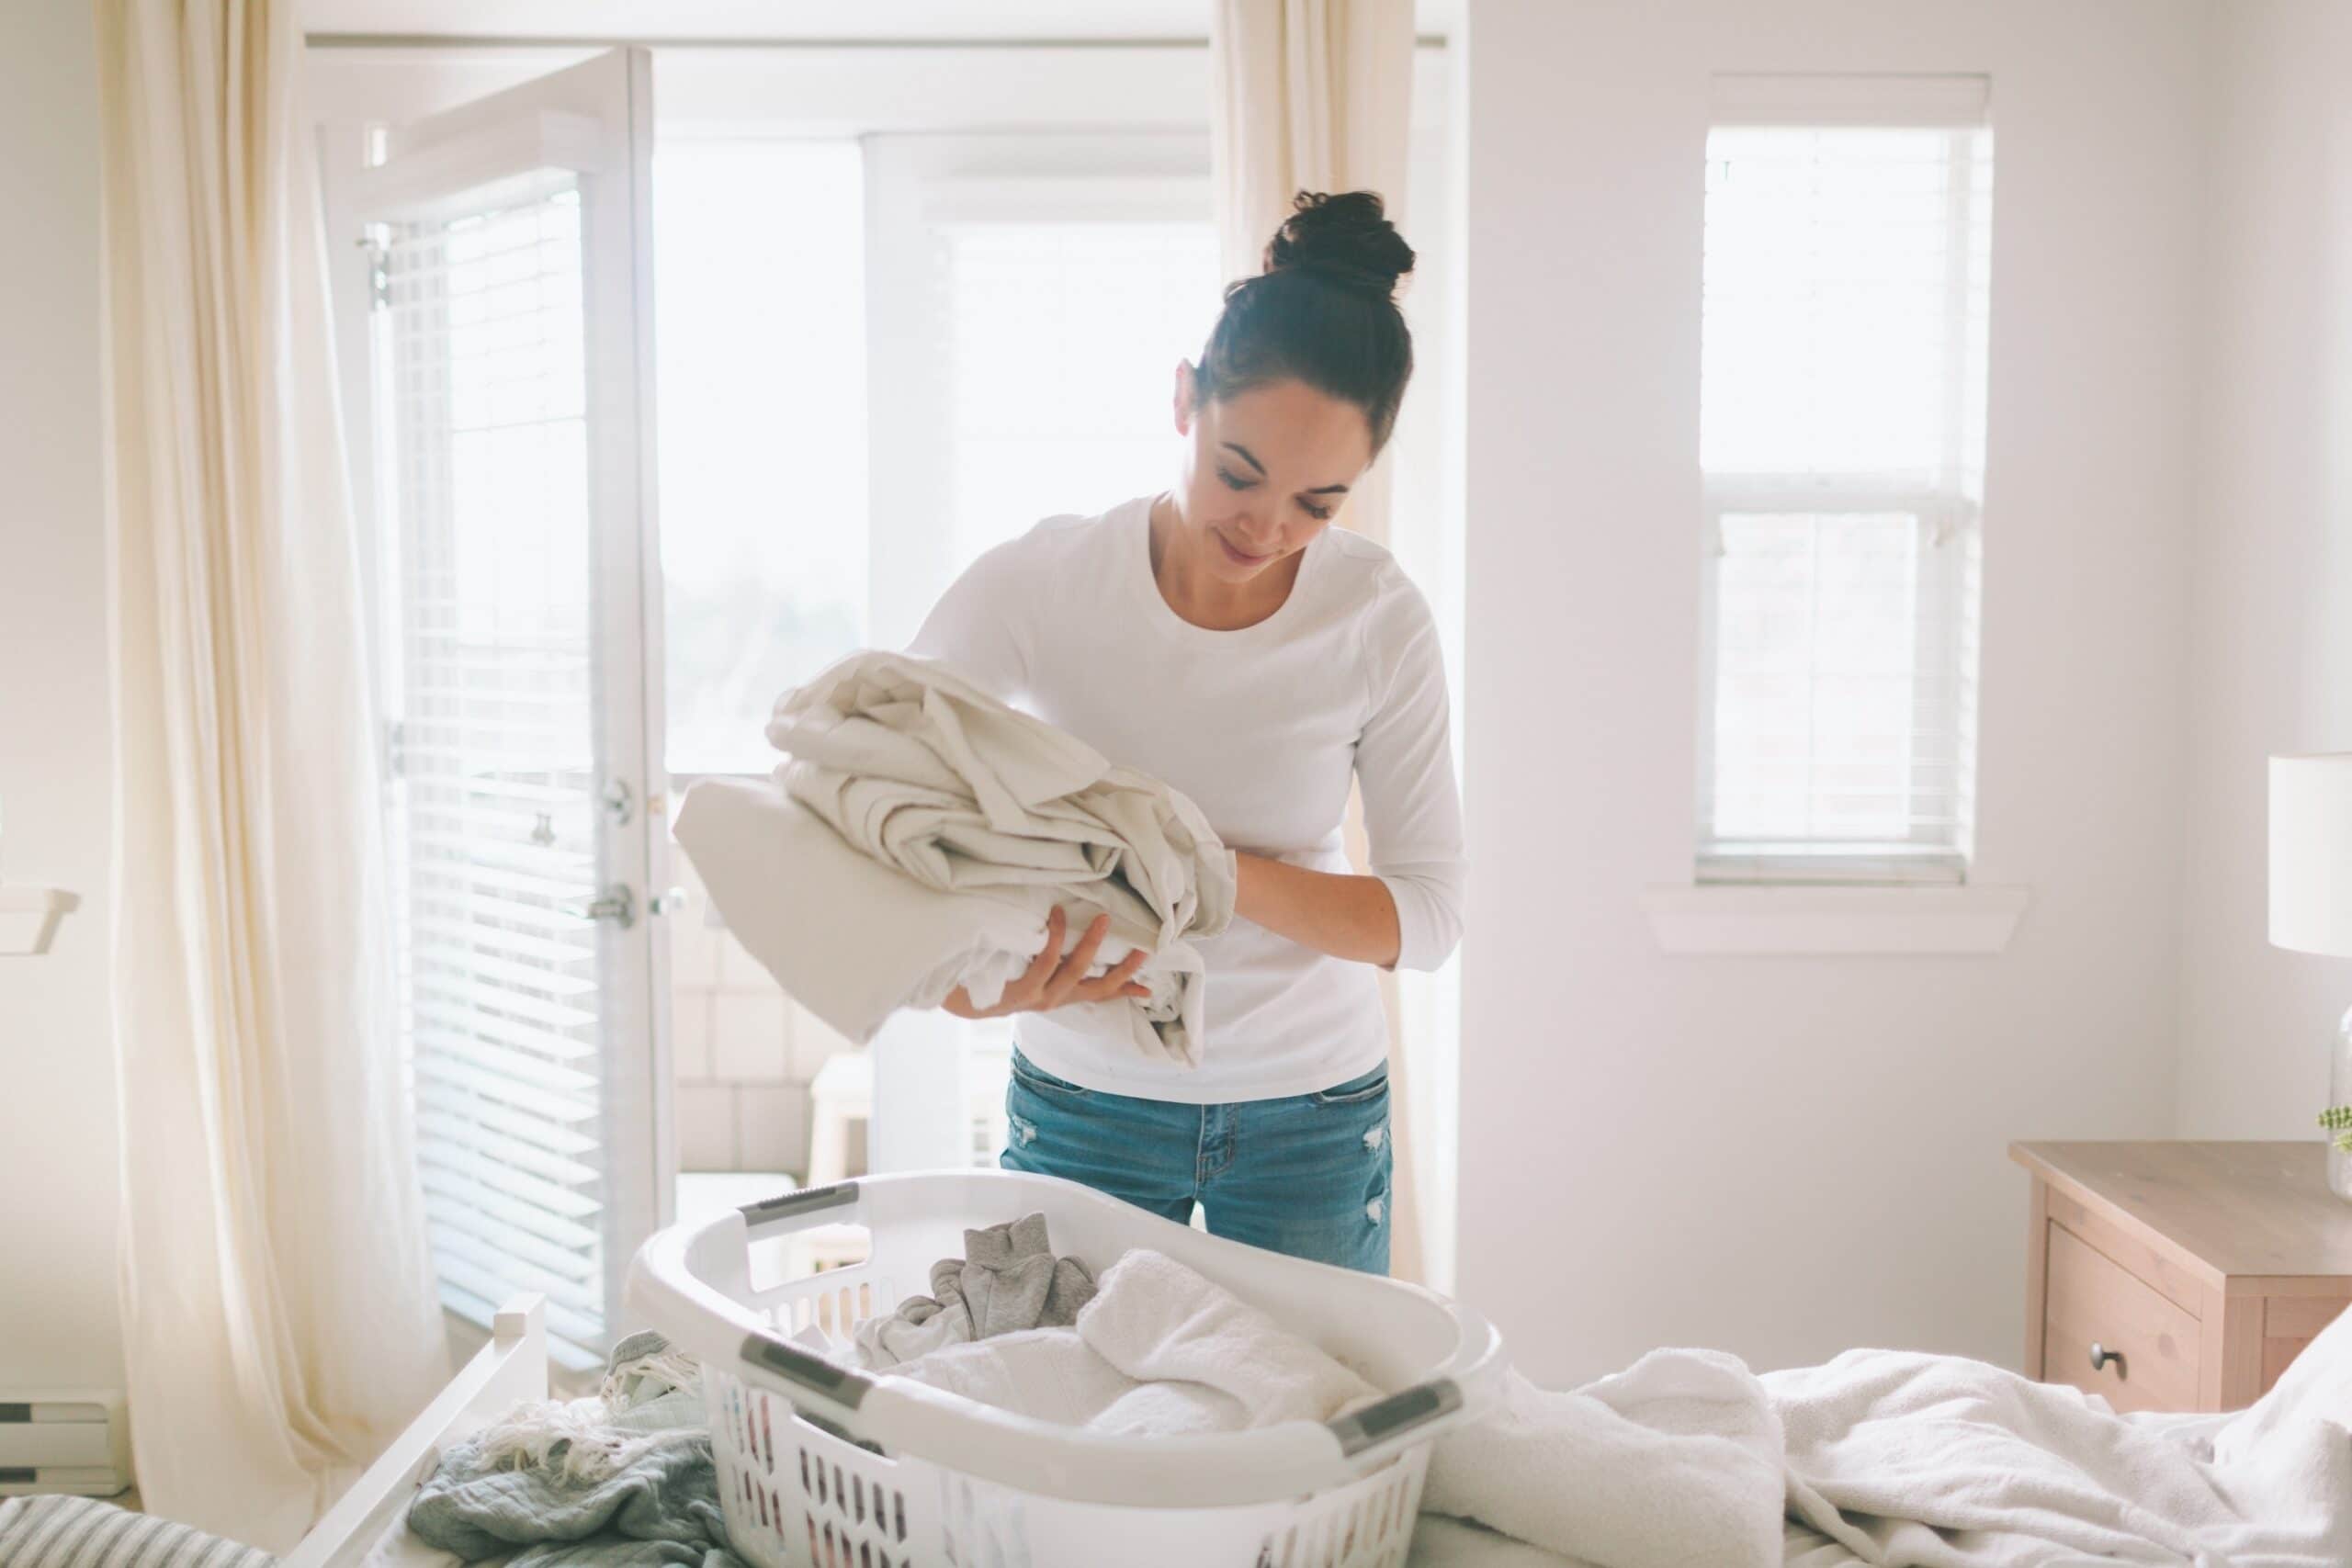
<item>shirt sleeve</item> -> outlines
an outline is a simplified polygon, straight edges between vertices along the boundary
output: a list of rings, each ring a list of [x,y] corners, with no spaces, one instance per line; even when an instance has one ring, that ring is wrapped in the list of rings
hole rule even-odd
[[[1373,680],[1372,711],[1356,746],[1356,774],[1362,796],[1371,871],[1390,889],[1401,931],[1396,969],[1435,970],[1452,954],[1462,936],[1467,866],[1463,824],[1450,741],[1450,700],[1434,618],[1419,591],[1399,575],[1373,610],[1366,651]]]
[[[1026,692],[1028,673],[1017,618],[1023,597],[1012,581],[1018,573],[1011,553],[1019,541],[1012,539],[983,553],[941,594],[905,652],[947,663],[988,694],[1012,705]]]

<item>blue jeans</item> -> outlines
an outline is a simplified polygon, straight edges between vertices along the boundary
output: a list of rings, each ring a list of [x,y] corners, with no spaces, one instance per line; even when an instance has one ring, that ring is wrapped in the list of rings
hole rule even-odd
[[[1389,1269],[1392,1155],[1389,1139],[1389,1090],[1385,1066],[1315,1094],[1233,1103],[1201,1105],[1128,1097],[1080,1088],[1043,1071],[1016,1050],[1007,1093],[1009,1142],[999,1161],[1003,1168],[1072,1179],[1177,1222],[1189,1224],[1196,1201],[1204,1206],[1206,1228],[1216,1235],[1298,1257],[1379,1275]]]

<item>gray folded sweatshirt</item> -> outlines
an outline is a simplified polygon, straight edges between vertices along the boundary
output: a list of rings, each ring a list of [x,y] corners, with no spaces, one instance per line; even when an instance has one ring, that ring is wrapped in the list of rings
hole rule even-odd
[[[942,1347],[1037,1327],[1069,1326],[1096,1292],[1093,1280],[1078,1259],[1053,1256],[1045,1215],[1035,1212],[1016,1221],[965,1233],[965,1257],[941,1259],[930,1270],[931,1295],[908,1297],[892,1316],[873,1319],[855,1329],[855,1342],[865,1366],[878,1371]]]

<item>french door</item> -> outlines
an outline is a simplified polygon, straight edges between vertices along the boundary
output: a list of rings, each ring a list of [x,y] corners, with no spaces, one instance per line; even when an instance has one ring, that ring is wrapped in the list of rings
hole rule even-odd
[[[359,223],[372,274],[365,383],[382,658],[401,947],[401,1010],[413,1073],[420,1168],[441,1296],[449,1310],[482,1324],[510,1292],[543,1292],[553,1352],[578,1368],[602,1364],[629,1257],[667,1213],[673,1161],[663,1043],[664,944],[653,939],[666,836],[654,491],[650,195],[651,111],[649,54],[623,49],[390,130],[336,209]]]

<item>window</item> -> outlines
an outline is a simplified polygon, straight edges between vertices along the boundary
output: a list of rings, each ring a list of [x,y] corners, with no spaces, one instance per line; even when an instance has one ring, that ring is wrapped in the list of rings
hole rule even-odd
[[[673,773],[765,773],[775,761],[762,734],[774,698],[859,647],[902,645],[939,592],[980,552],[1052,513],[1109,506],[1156,482],[1171,464],[1170,400],[1176,362],[1197,352],[1216,306],[1216,260],[1203,140],[1135,135],[665,140],[655,161],[661,525],[667,626],[668,757]],[[1082,169],[1056,172],[1076,152]]]
[[[665,137],[655,158],[661,530],[667,624],[668,760],[673,774],[766,773],[777,761],[763,732],[775,696],[861,647],[904,645],[938,593],[979,553],[1054,513],[1105,508],[1160,481],[1174,462],[1170,401],[1176,362],[1198,352],[1219,299],[1205,139],[1195,134],[1083,133]],[[779,1082],[735,1077],[771,1056],[777,998],[764,976],[708,975],[700,942],[673,968],[672,1005],[683,1019],[679,1091],[689,1115],[741,1128],[730,1151],[687,1140],[686,1166],[801,1160],[806,1142],[753,1126],[756,1105],[810,1093],[812,1077],[846,1045],[796,1012]],[[892,1123],[878,1137],[922,1150],[922,1163],[996,1159],[1012,1021],[963,1021],[937,1014],[894,1018],[868,1061]],[[999,1107],[974,1124],[969,1106]]]
[[[775,761],[761,736],[775,697],[866,641],[871,560],[867,515],[863,167],[854,141],[663,141],[654,158],[660,511],[666,629],[667,756],[673,773],[763,772]]]
[[[954,554],[961,564],[1037,518],[1073,509],[1104,509],[1159,481],[1170,470],[1175,444],[1170,410],[1176,363],[1197,355],[1212,322],[1216,271],[1216,236],[1204,213],[1192,220],[1088,220],[1074,216],[944,222],[935,231],[940,291],[948,324],[949,495]]]
[[[1207,140],[1200,135],[1138,130],[1114,134],[885,135],[866,138],[872,504],[878,559],[888,551],[873,606],[875,641],[902,647],[946,585],[978,554],[1050,514],[1102,510],[1165,481],[1177,449],[1170,408],[1176,363],[1197,354],[1214,319],[1219,290]]]
[[[1981,78],[1815,79],[1719,78],[1705,169],[1701,446],[1705,503],[1698,842],[1700,881],[1960,882],[1972,854],[1992,149]]]

